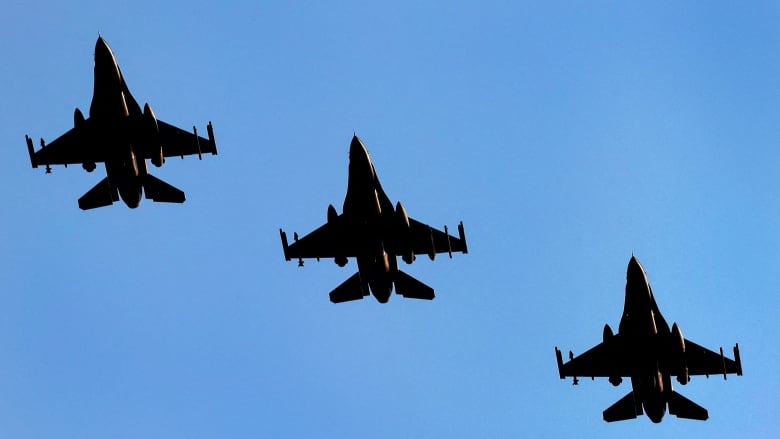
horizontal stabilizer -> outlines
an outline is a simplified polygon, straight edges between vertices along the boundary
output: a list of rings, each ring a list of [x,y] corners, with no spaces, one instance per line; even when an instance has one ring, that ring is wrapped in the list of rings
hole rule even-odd
[[[184,192],[165,182],[149,174],[144,177],[144,192],[146,198],[158,202],[183,203],[185,200],[185,196]]]
[[[80,209],[85,210],[111,205],[115,201],[119,201],[119,197],[116,188],[111,185],[107,176],[97,184],[80,198],[79,197],[78,204]]]
[[[607,422],[612,422],[633,419],[643,414],[643,411],[641,405],[635,401],[633,390],[603,412],[603,419]]]
[[[395,284],[396,292],[406,298],[410,298],[432,300],[435,296],[432,288],[403,272],[399,270],[397,273],[395,280]]]
[[[356,273],[333,290],[330,294],[330,300],[334,303],[338,303],[362,299],[369,294],[369,288],[362,283],[359,273]]]
[[[673,391],[668,401],[669,413],[680,418],[699,420],[708,420],[708,411],[704,408],[682,396],[678,393]]]

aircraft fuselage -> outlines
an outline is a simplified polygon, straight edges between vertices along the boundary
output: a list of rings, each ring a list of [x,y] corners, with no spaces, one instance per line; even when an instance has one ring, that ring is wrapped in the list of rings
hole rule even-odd
[[[394,207],[382,188],[365,147],[358,138],[354,136],[350,148],[348,187],[343,207],[343,215],[346,223],[350,225],[353,233],[357,232],[364,247],[356,259],[361,280],[368,284],[371,292],[379,302],[386,304],[393,290],[393,283],[398,270],[398,265],[394,250],[385,246],[393,241],[387,238],[394,234],[395,214]]]
[[[143,148],[142,135],[137,134],[143,132],[142,127],[131,126],[131,116],[137,116],[142,114],[140,107],[128,90],[112,51],[102,38],[98,38],[95,49],[94,91],[89,113],[90,121],[95,128],[96,139],[91,139],[93,145],[107,145],[105,167],[110,184],[118,190],[119,195],[128,207],[133,208],[138,207],[142,195],[143,179],[148,173],[146,162],[138,148]],[[84,168],[90,171],[94,168],[94,164],[85,164]]]
[[[661,314],[654,299],[645,271],[633,256],[628,266],[624,310],[619,326],[619,333],[630,353],[631,369],[638,372],[630,377],[635,397],[642,404],[645,414],[655,423],[661,422],[666,410],[668,399],[672,393],[671,374],[663,372],[659,365],[663,360],[663,355],[669,345],[670,331],[669,326]]]

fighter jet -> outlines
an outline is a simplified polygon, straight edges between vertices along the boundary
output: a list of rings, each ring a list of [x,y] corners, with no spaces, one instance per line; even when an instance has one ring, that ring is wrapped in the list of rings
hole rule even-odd
[[[33,168],[44,165],[47,173],[51,173],[51,165],[81,164],[88,173],[94,171],[97,163],[105,163],[107,176],[78,200],[79,207],[84,210],[110,205],[121,198],[129,208],[136,208],[140,202],[142,190],[146,198],[154,201],[180,203],[185,201],[184,192],[149,174],[147,170],[146,159],[151,159],[152,165],[161,167],[166,157],[198,154],[200,159],[204,153],[218,154],[210,121],[207,127],[208,139],[198,136],[196,128],[190,133],[157,119],[149,104],[144,105],[143,112],[130,92],[112,51],[103,38],[99,37],[95,47],[94,90],[88,118],[77,108],[74,114],[74,127],[48,145],[41,138],[41,149],[35,152],[30,136],[25,136],[29,154]]]
[[[644,413],[655,423],[660,423],[668,407],[669,413],[681,418],[705,420],[709,417],[706,409],[687,399],[673,390],[671,376],[676,376],[677,381],[685,386],[693,375],[723,374],[724,380],[728,374],[743,375],[738,345],[733,346],[734,360],[725,357],[721,347],[719,355],[685,338],[676,322],[670,328],[658,309],[644,269],[633,255],[628,265],[624,308],[617,335],[606,324],[603,331],[603,342],[577,357],[569,351],[569,362],[563,363],[560,349],[555,348],[560,378],[573,377],[573,384],[578,384],[578,377],[608,377],[610,383],[615,386],[621,384],[623,377],[631,377],[632,391],[603,412],[603,419],[608,422],[632,419]]]
[[[438,253],[468,252],[464,229],[462,222],[458,226],[459,238],[449,235],[447,227],[442,232],[408,217],[405,209],[399,201],[394,207],[382,188],[368,153],[362,141],[355,134],[350,145],[348,186],[342,214],[338,215],[333,205],[328,206],[327,223],[299,240],[296,232],[293,245],[288,245],[286,233],[280,229],[284,255],[287,262],[296,257],[299,266],[303,266],[303,258],[334,258],[336,264],[343,268],[351,256],[357,259],[358,272],[330,292],[330,300],[335,303],[361,299],[371,293],[381,303],[387,303],[394,288],[403,297],[432,300],[435,290],[398,269],[397,258],[399,254],[408,265],[414,261],[417,254],[427,254],[432,261]]]

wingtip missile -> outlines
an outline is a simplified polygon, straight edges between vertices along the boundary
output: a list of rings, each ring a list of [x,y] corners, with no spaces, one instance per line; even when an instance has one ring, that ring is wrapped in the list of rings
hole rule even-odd
[[[734,347],[733,349],[737,371],[738,372],[736,372],[738,376],[742,376],[742,366],[738,342]]]
[[[563,372],[563,365],[562,354],[560,350],[559,350],[556,345],[555,349],[556,357],[560,379],[565,379],[565,376]]]
[[[26,142],[29,155],[32,166],[32,168],[37,168],[38,166],[37,161],[36,163],[34,152],[34,148],[32,140],[28,135],[25,135]]]
[[[280,228],[279,230],[283,248],[284,256],[286,261],[290,261],[291,259],[288,252],[288,243],[286,233]]]
[[[213,155],[217,155],[218,153],[217,147],[216,145],[215,138],[211,121],[209,121],[207,126],[207,130],[208,138],[210,142],[213,149],[212,154]]]
[[[468,253],[468,249],[463,222],[461,221],[458,226],[459,238],[462,242],[463,246],[463,252],[462,250],[463,255]]]

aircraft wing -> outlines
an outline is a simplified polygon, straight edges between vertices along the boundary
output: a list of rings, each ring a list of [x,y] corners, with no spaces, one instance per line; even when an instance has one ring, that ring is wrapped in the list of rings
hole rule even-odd
[[[40,165],[47,166],[47,171],[49,165],[58,165],[79,164],[87,162],[97,163],[106,161],[106,157],[101,151],[97,149],[84,139],[89,139],[88,133],[89,127],[86,123],[81,127],[71,129],[50,143],[44,146],[42,139],[41,141],[42,146],[40,150],[34,151],[32,140],[26,136],[26,140],[32,165],[34,168]]]
[[[413,219],[409,218],[411,231],[412,251],[416,254],[425,254],[432,255],[438,253],[448,253],[457,252],[468,253],[468,251],[463,224],[458,224],[459,237],[450,236],[447,231],[443,232]]]
[[[620,356],[615,353],[615,348],[614,343],[606,344],[602,342],[589,350],[574,358],[570,352],[570,360],[564,364],[562,360],[561,351],[556,348],[556,353],[558,364],[560,378],[571,377],[595,377],[628,376],[628,370],[623,370],[622,363]]]
[[[315,258],[356,257],[358,252],[358,244],[354,242],[349,234],[340,234],[337,230],[337,225],[332,222],[328,222],[312,232],[299,239],[296,238],[292,244],[288,245],[285,232],[281,231],[285,260],[298,259]]]
[[[89,141],[92,137],[89,132],[92,128],[88,118],[81,126],[73,128],[47,145],[42,145],[41,149],[36,152],[31,139],[26,137],[29,154],[33,168],[42,165],[47,166],[47,171],[49,165],[62,165],[88,163],[98,163],[107,161],[106,148],[99,148]],[[188,132],[166,123],[158,120],[160,142],[165,157],[208,153],[217,154],[211,123],[207,125],[208,139],[198,136],[193,132]]]
[[[688,369],[688,375],[711,375],[724,374],[722,375],[733,374],[742,375],[742,369],[738,346],[734,347],[735,360],[724,357],[722,349],[720,353],[716,353],[685,338],[685,363]]]
[[[197,135],[196,131],[188,132],[162,121],[157,120],[160,141],[162,148],[164,157],[179,156],[210,153],[216,156],[217,150],[213,135],[213,131],[210,121],[207,127],[208,139],[202,137]]]

